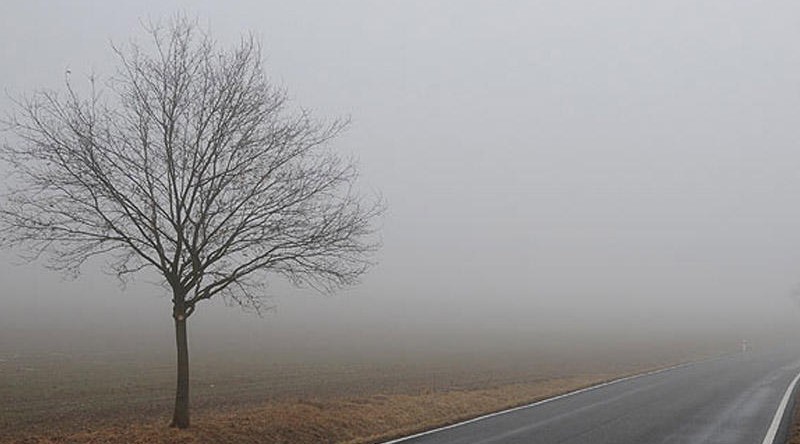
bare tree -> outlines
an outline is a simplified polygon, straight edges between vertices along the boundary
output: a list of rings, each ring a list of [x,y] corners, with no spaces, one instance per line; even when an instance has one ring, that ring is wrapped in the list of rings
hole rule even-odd
[[[16,101],[17,109],[6,122],[15,137],[2,147],[2,154],[16,175],[0,210],[3,246],[20,246],[33,257],[46,256],[50,266],[76,273],[88,259],[101,255],[109,258],[109,268],[121,278],[146,269],[156,270],[171,293],[177,348],[177,388],[172,427],[189,427],[189,371],[186,324],[199,302],[219,296],[257,311],[261,305],[262,286],[269,275],[282,275],[295,284],[328,290],[355,283],[370,264],[370,255],[376,248],[371,221],[382,209],[381,202],[368,200],[353,190],[356,168],[330,151],[328,142],[347,125],[343,120],[326,122],[313,119],[306,110],[291,111],[285,91],[270,84],[262,65],[259,43],[250,35],[232,50],[223,50],[193,21],[180,17],[166,26],[146,26],[152,45],[146,48],[135,43],[114,49],[119,64],[116,73],[101,84],[91,76],[84,94],[68,80],[64,93],[43,90]]]

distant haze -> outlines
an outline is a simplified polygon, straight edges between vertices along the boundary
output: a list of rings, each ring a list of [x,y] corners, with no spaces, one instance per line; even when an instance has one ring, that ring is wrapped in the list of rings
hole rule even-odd
[[[359,160],[364,190],[381,192],[390,208],[381,222],[384,247],[362,285],[330,296],[294,289],[278,279],[270,286],[276,310],[260,318],[217,303],[201,305],[190,323],[193,349],[262,342],[289,349],[334,350],[349,343],[412,349],[459,343],[495,347],[565,341],[716,338],[732,341],[799,323],[800,310],[790,294],[800,281],[800,5],[787,1],[463,1],[388,1],[200,2],[5,1],[0,16],[0,84],[12,97],[40,87],[62,88],[66,68],[76,83],[93,71],[102,77],[114,69],[110,43],[143,36],[139,19],[167,19],[178,11],[197,16],[224,45],[251,31],[262,39],[270,77],[288,89],[296,104],[312,109],[319,117],[352,116],[353,126],[334,146]],[[99,273],[101,262],[88,265],[79,280],[65,281],[37,263],[18,266],[12,252],[0,252],[0,349],[150,346],[154,341],[171,351],[170,303],[154,276],[143,275],[123,291],[113,277]],[[0,112],[12,110],[10,99],[1,96]]]

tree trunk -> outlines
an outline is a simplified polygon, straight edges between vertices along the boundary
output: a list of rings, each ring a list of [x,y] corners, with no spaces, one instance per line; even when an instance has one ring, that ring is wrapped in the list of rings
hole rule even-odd
[[[190,424],[189,417],[189,370],[188,349],[186,325],[186,317],[185,310],[176,308],[174,315],[174,319],[176,335],[177,355],[177,383],[175,403],[173,418],[170,426],[182,429],[188,428]]]

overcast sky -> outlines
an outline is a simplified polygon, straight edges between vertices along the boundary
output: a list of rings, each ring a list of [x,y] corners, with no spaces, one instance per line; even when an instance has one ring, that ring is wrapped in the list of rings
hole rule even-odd
[[[256,339],[281,331],[323,336],[344,332],[382,336],[427,333],[445,335],[544,332],[567,335],[579,330],[674,331],[708,325],[747,329],[800,319],[800,311],[788,297],[800,276],[800,3],[722,0],[618,1],[223,1],[4,1],[0,11],[0,84],[11,96],[42,87],[60,88],[67,68],[76,76],[109,73],[114,64],[109,44],[143,36],[139,20],[168,18],[178,11],[197,16],[224,45],[251,31],[262,40],[267,68],[275,82],[286,87],[297,104],[313,109],[321,117],[350,115],[354,123],[335,148],[359,158],[363,188],[382,192],[390,208],[381,222],[384,245],[377,265],[359,286],[331,297],[291,290],[278,281],[272,286],[278,310],[262,319],[219,306],[199,307],[193,327],[237,330]],[[90,267],[78,281],[66,282],[39,264],[15,266],[13,254],[0,254],[0,325],[17,333],[41,324],[80,328],[119,326],[170,331],[170,304],[159,288],[140,281],[123,292],[113,279]],[[12,109],[8,97],[1,97],[0,111]]]

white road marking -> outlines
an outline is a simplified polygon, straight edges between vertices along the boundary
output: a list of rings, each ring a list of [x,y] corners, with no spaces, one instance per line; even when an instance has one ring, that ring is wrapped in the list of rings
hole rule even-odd
[[[800,373],[797,374],[788,387],[779,405],[771,424],[763,441],[762,444],[776,444],[777,434],[787,406],[797,383],[800,378]]]
[[[702,360],[683,363],[669,367],[620,378],[570,392],[542,400],[529,404],[508,409],[488,414],[461,422],[429,430],[415,434],[384,442],[383,444],[395,444],[450,429],[520,410],[530,408],[575,395],[587,392],[611,385],[630,380],[656,374],[673,370],[690,365],[706,361]],[[797,383],[797,377],[794,382]],[[765,440],[764,444],[768,443]]]

